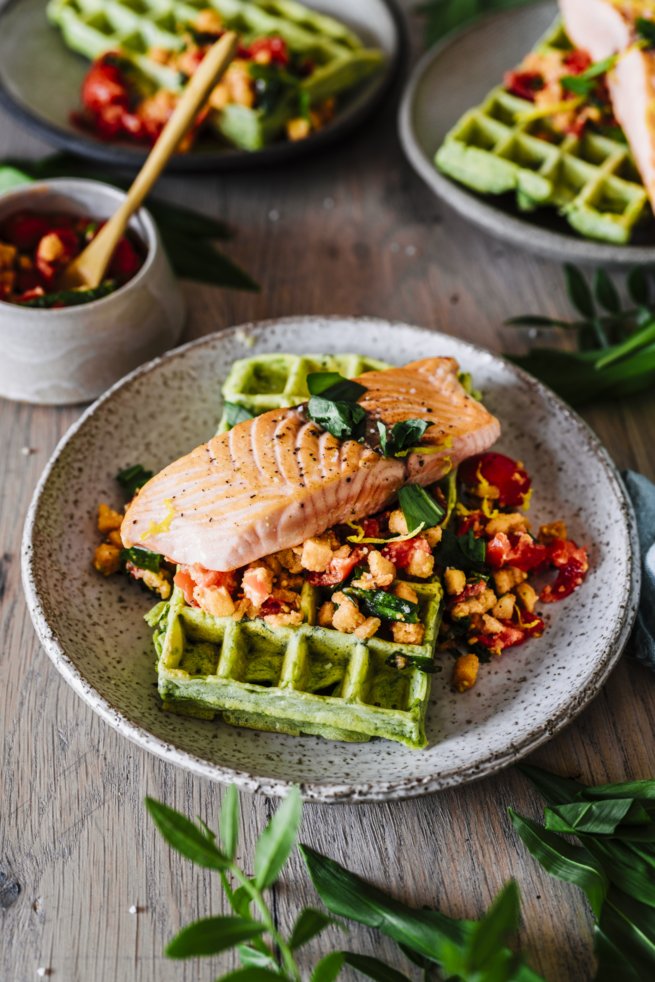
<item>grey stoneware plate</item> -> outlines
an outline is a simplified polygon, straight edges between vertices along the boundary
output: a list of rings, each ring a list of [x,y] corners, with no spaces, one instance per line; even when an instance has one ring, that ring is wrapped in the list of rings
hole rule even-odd
[[[0,105],[42,138],[55,146],[100,162],[128,169],[139,169],[148,151],[125,142],[106,142],[82,131],[70,121],[71,112],[80,108],[80,91],[90,62],[66,47],[60,32],[46,20],[46,0],[8,0],[3,9],[0,1]],[[393,0],[308,0],[308,4],[346,23],[369,45],[380,48],[386,55],[385,67],[346,98],[334,122],[308,139],[293,143],[281,142],[255,152],[243,151],[209,138],[201,140],[189,153],[175,155],[168,164],[169,171],[214,171],[268,165],[316,150],[344,136],[359,124],[383,98],[394,75],[399,61],[403,39],[402,23]]]
[[[340,317],[296,317],[231,329],[179,348],[126,377],[84,413],[58,446],[38,486],[26,522],[22,563],[25,593],[38,636],[62,676],[91,707],[120,733],[161,757],[202,776],[270,795],[283,795],[291,784],[299,784],[306,799],[324,802],[388,800],[422,795],[491,774],[522,757],[569,723],[598,692],[619,657],[633,622],[639,587],[633,517],[614,465],[589,428],[549,390],[502,359],[454,338],[415,327],[378,320]],[[573,539],[590,547],[591,569],[584,586],[568,600],[544,608],[549,627],[543,636],[482,667],[477,685],[463,696],[450,691],[451,659],[434,675],[427,725],[429,747],[421,752],[385,741],[351,744],[260,732],[163,713],[157,694],[151,632],[142,619],[153,599],[120,577],[105,579],[92,571],[91,556],[99,540],[94,521],[100,500],[119,506],[123,499],[114,477],[118,469],[137,461],[156,470],[213,435],[221,413],[220,387],[233,360],[263,352],[353,352],[402,363],[422,356],[452,355],[472,374],[487,404],[503,423],[500,449],[523,460],[534,479],[533,522],[562,518],[568,523]]]
[[[584,239],[550,208],[524,216],[516,209],[513,195],[505,198],[477,194],[440,173],[434,163],[434,156],[449,130],[466,111],[481,102],[489,91],[501,81],[505,71],[517,65],[552,24],[557,16],[557,6],[550,1],[545,3],[533,4],[484,17],[466,29],[451,34],[422,58],[412,73],[404,93],[399,112],[399,134],[406,156],[416,171],[439,198],[468,220],[488,233],[513,245],[564,262],[603,264],[607,266],[634,266],[655,263],[655,220],[649,218],[635,234],[635,243],[628,245],[607,244]]]

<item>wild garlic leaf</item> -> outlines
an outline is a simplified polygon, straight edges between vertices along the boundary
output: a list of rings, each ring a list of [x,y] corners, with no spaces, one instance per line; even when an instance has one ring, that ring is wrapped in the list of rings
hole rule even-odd
[[[214,955],[230,949],[236,945],[260,935],[265,929],[263,924],[247,919],[229,916],[213,916],[196,921],[185,927],[169,942],[165,949],[166,956],[175,959]]]
[[[623,799],[610,799],[594,802],[581,802],[551,806],[545,810],[545,827],[550,830],[575,835],[580,833],[610,835],[616,832],[631,811],[633,816],[633,824],[641,818],[640,824],[648,824],[650,820],[648,814],[639,806],[634,810],[635,802],[628,798]]]
[[[510,935],[518,929],[520,914],[520,905],[518,888],[514,880],[510,880],[500,891],[483,917],[478,921],[469,941],[466,962],[468,971],[472,974],[477,971],[481,972],[505,946]]]
[[[593,319],[595,316],[595,307],[593,297],[591,291],[583,274],[576,266],[567,263],[564,268],[566,286],[570,301],[582,316],[588,319]]]
[[[398,493],[398,500],[409,531],[416,529],[421,525],[425,528],[431,528],[437,525],[445,516],[445,512],[441,505],[423,488],[418,485],[408,484],[401,488]]]
[[[225,792],[219,817],[219,827],[221,843],[224,853],[232,860],[236,852],[238,840],[239,812],[239,795],[236,785],[230,785]]]
[[[261,890],[271,886],[275,881],[288,858],[294,846],[302,814],[302,800],[298,788],[294,786],[279,806],[268,824],[260,836],[255,849],[255,869],[254,882],[257,888]]]
[[[585,798],[613,798],[626,797],[655,802],[655,780],[646,779],[642,780],[614,783],[584,788]]]
[[[598,268],[595,273],[594,278],[594,294],[599,304],[608,312],[615,315],[619,313],[621,309],[621,301],[616,287],[604,269]]]
[[[608,879],[600,863],[584,849],[573,845],[557,834],[545,829],[537,823],[519,815],[509,808],[509,813],[515,829],[530,853],[551,875],[577,886],[585,893],[595,916],[598,918],[609,887]]]
[[[119,561],[123,567],[128,563],[138,568],[154,572],[159,572],[163,558],[161,555],[141,547],[135,546],[136,547],[125,548],[120,551]]]
[[[470,572],[484,568],[486,557],[486,544],[484,539],[475,537],[471,528],[466,534],[458,536],[451,529],[445,528],[441,540],[437,548],[436,557],[437,561],[441,566],[458,568]]]
[[[323,957],[316,965],[311,975],[311,982],[333,982],[338,977],[345,962],[345,954],[342,952],[333,952]]]
[[[521,763],[516,766],[522,774],[530,780],[545,799],[551,804],[574,802],[587,790],[583,784],[570,778],[566,778],[532,765]]]
[[[170,845],[184,856],[202,867],[218,870],[225,870],[229,865],[229,860],[203,832],[181,813],[154,799],[147,797],[145,801],[147,809],[161,834]]]
[[[361,974],[378,982],[410,982],[407,976],[388,965],[375,957],[349,952],[344,952],[345,960],[345,964],[353,968]]]
[[[330,925],[337,925],[342,928],[342,925],[326,914],[322,911],[312,908],[305,908],[298,916],[294,925],[289,942],[290,949],[294,950],[304,945]]]
[[[318,372],[307,374],[307,387],[311,396],[321,396],[331,401],[356,402],[367,391],[365,386],[358,382],[346,378],[337,372]]]
[[[249,965],[240,968],[220,977],[216,982],[280,982],[281,973],[265,967],[256,965]]]

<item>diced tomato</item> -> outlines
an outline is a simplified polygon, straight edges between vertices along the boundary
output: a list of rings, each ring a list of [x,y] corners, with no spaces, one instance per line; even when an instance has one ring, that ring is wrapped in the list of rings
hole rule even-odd
[[[451,605],[457,604],[463,601],[482,594],[488,586],[484,580],[479,580],[477,581],[466,585],[460,594],[457,595],[451,599]]]
[[[249,47],[248,52],[251,58],[256,58],[257,54],[264,52],[270,55],[271,63],[285,68],[289,63],[289,54],[286,42],[282,37],[276,36],[271,36],[254,40]]]
[[[496,534],[486,545],[486,560],[489,566],[496,570],[510,565],[527,572],[543,565],[549,558],[549,549],[542,544],[535,541],[526,532],[510,532],[509,535],[503,532]]]
[[[411,564],[412,560],[417,554],[430,555],[432,551],[426,538],[419,534],[411,539],[395,542],[390,542],[382,548],[382,555],[389,560],[394,563],[397,569],[406,569]]]
[[[352,550],[349,556],[343,557],[336,557],[331,560],[326,570],[320,573],[314,573],[310,572],[307,577],[310,584],[314,586],[334,586],[344,581],[358,564],[368,553],[368,548],[364,546],[358,546]]]
[[[559,571],[554,583],[546,586],[541,592],[540,601],[550,603],[566,598],[581,585],[589,568],[588,554],[585,548],[577,546],[573,540],[555,539],[548,548],[550,563]]]
[[[2,239],[17,247],[21,251],[31,250],[37,243],[50,229],[50,224],[44,216],[26,212],[19,212],[7,218],[2,227]]]
[[[108,276],[121,282],[125,282],[133,277],[142,265],[142,259],[131,241],[126,237],[122,237],[119,241],[112,257],[108,270]]]
[[[280,613],[282,610],[282,602],[274,597],[268,597],[263,603],[258,611],[257,616],[263,617],[269,615],[274,615]]]
[[[208,570],[198,564],[190,566],[180,566],[176,572],[173,583],[183,592],[186,602],[190,605],[197,606],[193,593],[194,589],[199,586],[204,587],[223,586],[232,594],[236,587],[236,580],[234,572],[224,572]]]
[[[530,622],[519,627],[508,620],[499,621],[503,625],[501,631],[476,636],[475,641],[487,648],[495,654],[499,654],[507,648],[521,645],[531,638],[541,636],[545,627],[544,621],[536,615],[531,618]]]
[[[23,291],[16,299],[17,303],[25,302],[45,296],[45,291],[42,286],[34,286],[36,287]]]
[[[531,485],[531,479],[521,463],[505,455],[493,452],[487,452],[467,459],[459,468],[459,478],[465,486],[479,496],[491,498],[497,501],[499,507],[510,507],[525,506]]]
[[[504,86],[507,91],[515,95],[519,98],[534,102],[536,92],[544,88],[544,80],[541,74],[535,71],[534,72],[513,70],[505,73],[504,80]]]
[[[591,57],[587,51],[580,49],[576,49],[567,53],[562,60],[570,75],[577,75],[582,73],[588,69],[592,63]]]
[[[82,101],[84,106],[93,113],[102,114],[107,107],[117,107],[125,110],[129,109],[130,99],[126,78],[120,68],[117,59],[121,56],[111,53],[106,53],[94,62],[85,77],[82,87]]]
[[[481,510],[476,510],[467,515],[460,515],[457,520],[457,536],[465,535],[471,529],[477,538],[482,532],[487,520]]]

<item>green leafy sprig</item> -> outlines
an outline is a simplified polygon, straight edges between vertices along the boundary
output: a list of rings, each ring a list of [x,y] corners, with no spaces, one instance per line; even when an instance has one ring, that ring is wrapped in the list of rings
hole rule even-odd
[[[175,273],[180,277],[221,287],[252,291],[259,290],[257,283],[243,270],[215,248],[214,241],[230,239],[231,233],[225,223],[182,206],[168,203],[154,197],[147,200],[146,205],[156,222],[165,249]],[[116,178],[115,174],[101,172],[95,165],[82,161],[69,154],[55,154],[39,160],[25,159],[10,159],[0,163],[0,192],[34,181],[58,177],[79,177],[100,180],[126,190],[130,182]]]
[[[237,789],[232,785],[226,793],[220,814],[218,836],[200,819],[197,824],[163,803],[147,797],[146,806],[157,827],[169,845],[191,861],[218,874],[233,914],[205,917],[181,929],[164,950],[169,958],[187,958],[214,955],[235,949],[242,967],[221,977],[227,982],[300,982],[301,974],[297,958],[299,949],[332,925],[346,929],[345,923],[329,914],[371,927],[395,941],[409,960],[423,969],[425,978],[437,972],[456,982],[543,982],[508,945],[508,938],[516,932],[519,920],[519,892],[512,880],[501,891],[481,920],[457,920],[434,910],[416,910],[391,897],[305,844],[298,846],[318,894],[330,914],[312,907],[301,910],[287,938],[279,930],[265,894],[275,883],[295,845],[302,814],[300,792],[294,788],[280,806],[256,842],[252,875],[241,869],[235,858],[238,843],[239,805]],[[377,982],[409,982],[408,976],[377,958],[341,949],[324,954],[312,969],[311,982],[333,982],[347,965]]]
[[[509,326],[563,330],[575,341],[576,351],[536,347],[526,355],[518,356],[508,355],[510,359],[542,380],[572,404],[582,404],[601,397],[619,397],[633,394],[652,387],[655,380],[655,301],[652,288],[652,273],[641,268],[633,269],[626,278],[627,306],[623,305],[619,291],[609,275],[602,269],[596,270],[591,284],[577,267],[568,265],[564,269],[568,297],[578,316],[575,320],[568,321],[539,315],[522,315],[506,321]]]
[[[514,827],[531,854],[551,875],[576,885],[586,894],[595,919],[594,941],[598,964],[596,979],[600,982],[614,978],[629,982],[655,978],[655,781],[649,780],[590,787],[530,766],[521,769],[547,801],[543,825],[509,810]],[[579,844],[572,845],[569,836],[575,836]]]
[[[153,476],[153,472],[144,468],[140,463],[126,467],[117,473],[116,479],[123,489],[128,497],[132,498],[141,487]]]
[[[563,88],[579,96],[587,97],[593,92],[602,76],[606,75],[615,65],[619,56],[615,54],[603,60],[596,62],[591,65],[584,71],[576,75],[568,75],[561,78],[560,83]]]

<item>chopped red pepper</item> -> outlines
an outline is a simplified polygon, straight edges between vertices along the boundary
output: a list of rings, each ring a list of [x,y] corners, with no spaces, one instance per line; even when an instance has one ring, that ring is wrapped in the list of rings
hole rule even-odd
[[[531,486],[531,479],[521,463],[505,455],[493,452],[488,452],[468,458],[459,468],[459,478],[467,488],[480,497],[494,499],[500,507],[525,507]]]
[[[566,53],[563,59],[563,63],[571,75],[577,75],[582,73],[588,69],[592,63],[592,59],[587,51],[580,49],[575,49]]]
[[[525,71],[513,70],[505,73],[504,80],[504,87],[508,92],[528,101],[535,102],[535,93],[544,88],[544,81],[543,77],[539,72],[533,71]]]
[[[397,569],[404,569],[408,568],[417,554],[431,555],[432,551],[428,542],[424,536],[418,535],[410,539],[387,543],[381,550],[384,557],[394,563]]]
[[[566,598],[581,585],[589,568],[588,554],[584,547],[578,547],[573,540],[555,539],[548,548],[550,563],[559,571],[554,583],[546,586],[541,592],[540,600],[545,603],[551,603]]]
[[[287,45],[284,39],[278,36],[271,36],[257,39],[251,43],[248,49],[249,56],[254,59],[261,53],[265,53],[270,56],[271,63],[285,68],[289,63],[290,59]]]
[[[509,535],[501,532],[497,534],[487,543],[486,552],[486,562],[494,569],[498,569],[508,566],[516,567],[526,572],[538,568],[550,559],[548,547],[534,540],[531,536],[524,532],[510,532]]]
[[[236,589],[236,581],[234,572],[224,572],[208,570],[198,564],[190,566],[180,566],[174,577],[174,583],[183,593],[186,601],[189,605],[198,606],[193,595],[196,587],[225,587],[231,595]]]
[[[475,636],[475,642],[483,645],[495,654],[500,654],[507,648],[521,645],[531,638],[541,636],[545,627],[544,621],[540,617],[533,615],[529,623],[516,626],[512,621],[506,620],[499,621],[503,626],[501,631],[483,634]]]
[[[357,565],[368,553],[368,547],[364,546],[356,546],[348,556],[332,558],[326,570],[320,573],[314,572],[308,573],[308,579],[311,585],[316,586],[334,586],[344,581],[350,574]]]

